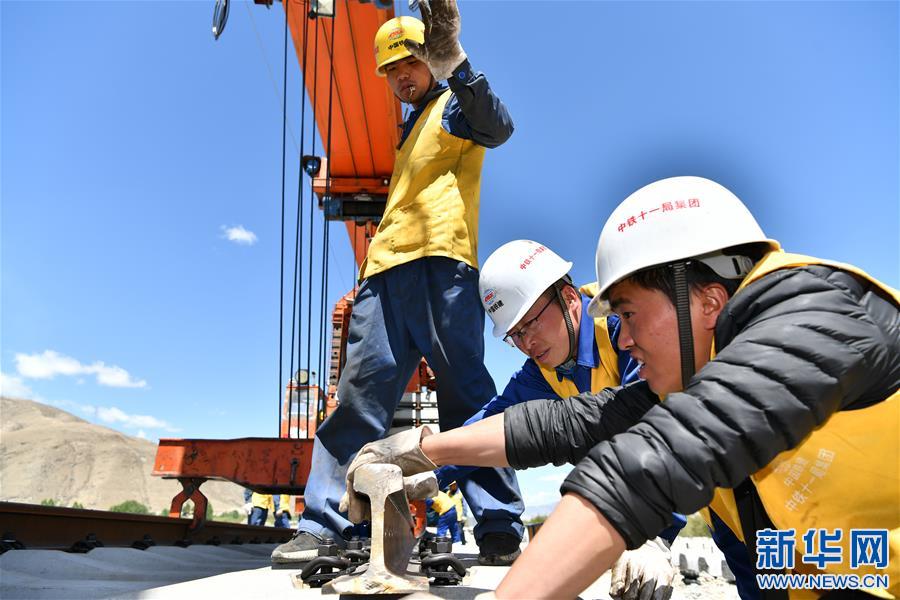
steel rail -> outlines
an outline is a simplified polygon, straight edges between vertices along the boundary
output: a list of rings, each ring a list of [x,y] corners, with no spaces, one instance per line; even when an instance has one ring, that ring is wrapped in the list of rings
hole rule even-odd
[[[45,506],[0,501],[0,530],[3,534],[0,543],[0,553],[16,548],[65,550],[75,552],[86,552],[95,547],[130,547],[144,549],[153,545],[234,544],[281,543],[289,540],[294,530],[289,529],[210,521],[206,521],[198,530],[191,529],[192,519]]]

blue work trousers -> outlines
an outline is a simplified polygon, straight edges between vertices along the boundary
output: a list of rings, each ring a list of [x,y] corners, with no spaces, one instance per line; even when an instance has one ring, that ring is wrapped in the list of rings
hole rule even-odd
[[[440,430],[445,431],[462,425],[496,394],[496,388],[484,364],[484,314],[478,295],[478,270],[460,261],[436,256],[417,259],[369,277],[361,284],[354,305],[349,326],[346,364],[338,386],[339,405],[318,430],[315,437],[311,470],[305,493],[306,506],[297,530],[335,539],[339,543],[352,534],[352,523],[338,511],[339,500],[344,492],[347,466],[364,444],[384,437],[407,385],[423,355],[435,373]],[[524,508],[514,470],[481,468],[457,482],[477,521],[474,532],[477,541],[490,532],[508,533],[521,537],[524,529],[520,517]]]
[[[460,529],[456,509],[454,507],[438,517],[437,530],[437,536],[442,537],[446,536],[450,537],[453,543],[461,542],[462,540],[460,533]]]
[[[251,513],[248,518],[248,524],[251,525],[261,526],[265,526],[268,514],[268,509],[254,506]]]

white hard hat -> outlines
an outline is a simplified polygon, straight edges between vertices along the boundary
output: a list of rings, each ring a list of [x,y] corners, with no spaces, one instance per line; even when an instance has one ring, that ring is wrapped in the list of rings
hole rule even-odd
[[[596,254],[596,269],[599,291],[589,305],[589,313],[596,317],[604,313],[602,297],[612,285],[643,269],[693,257],[703,260],[722,275],[719,267],[722,263],[703,255],[717,254],[725,248],[748,243],[764,243],[774,250],[781,249],[777,241],[767,238],[747,208],[732,192],[712,180],[693,176],[682,176],[660,180],[641,188],[630,195],[613,211],[600,234]]]
[[[572,263],[564,260],[544,245],[530,240],[515,240],[505,244],[492,253],[482,266],[479,281],[479,288],[482,305],[494,324],[492,334],[496,337],[503,337],[525,314],[543,293],[558,280],[566,275],[572,267]]]

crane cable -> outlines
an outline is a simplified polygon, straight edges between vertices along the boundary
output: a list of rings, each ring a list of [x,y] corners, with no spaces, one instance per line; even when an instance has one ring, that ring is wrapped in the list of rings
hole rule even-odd
[[[309,234],[308,257],[309,283],[307,294],[307,339],[306,367],[312,384],[311,374],[312,354],[312,310],[313,296],[312,292],[313,272],[314,226],[314,211],[310,206],[309,217]],[[312,104],[313,123],[316,123],[315,117],[318,101],[318,38],[319,30],[318,21],[315,21],[315,34],[313,64],[313,85]],[[311,155],[316,156],[316,147],[315,126],[312,126],[312,146]],[[310,198],[314,198],[313,180],[310,176]],[[306,65],[304,65],[303,81],[307,81]],[[301,173],[300,184],[302,188],[302,173]]]
[[[283,84],[282,89],[282,149],[281,192],[280,271],[279,306],[279,333],[278,388],[277,397],[278,401],[276,415],[278,422],[278,428],[280,432],[281,422],[281,405],[283,374],[282,370],[283,364],[282,358],[283,354],[284,290],[284,254],[285,236],[284,232],[285,210],[285,193],[286,161],[285,134],[287,126],[286,91],[287,65],[287,35],[288,25],[287,2],[284,2],[285,17],[284,24]],[[290,411],[291,402],[288,402],[288,410]]]
[[[319,378],[316,386],[309,385],[311,390],[318,388],[326,393],[314,397],[307,391],[306,418],[307,436],[311,427],[310,403],[315,401],[315,420],[324,413],[324,402],[328,387],[328,378],[325,372],[328,367],[326,309],[329,286],[329,252],[330,246],[329,223],[323,211],[322,224],[319,318],[317,334],[318,356],[313,358],[312,340],[314,335],[313,306],[314,256],[315,240],[314,207],[310,206],[308,224],[304,227],[304,206],[303,177],[306,155],[306,93],[301,93],[300,147],[301,167],[298,177],[291,314],[289,367],[295,390],[287,395],[287,412],[288,436],[293,438],[301,423],[300,378],[294,371],[295,347],[297,370],[304,363],[303,344],[304,279],[306,279],[306,317],[305,324],[306,342],[305,365],[308,376],[312,373],[311,368],[318,369]],[[284,352],[284,277],[286,208],[285,189],[287,173],[286,134],[288,125],[286,96],[287,78],[287,33],[289,25],[288,0],[284,0],[285,16],[282,97],[282,178],[280,295],[279,300],[279,428],[282,422],[281,413]],[[310,21],[315,28],[311,99],[312,128],[310,132],[312,149],[310,156],[315,159],[316,147],[316,109],[318,105],[318,83],[319,15],[309,5],[316,0],[300,0],[308,18],[304,19],[301,75],[304,83],[308,82]],[[330,44],[326,35],[326,47],[329,53],[329,92],[327,108],[327,134],[323,144],[326,157],[331,154],[334,83],[334,50],[335,18],[332,13]],[[330,196],[331,161],[326,161],[324,199]],[[306,172],[310,177],[310,201],[316,198],[313,179],[317,172],[311,168]],[[304,229],[308,230],[307,249],[308,257],[304,262]],[[297,399],[297,429],[294,429],[294,393]],[[296,139],[292,138],[296,149]]]
[[[320,358],[322,362],[320,368],[320,386],[325,392],[323,397],[318,398],[317,407],[317,415],[324,415],[325,408],[324,403],[329,389],[330,381],[327,373],[328,365],[328,354],[325,350],[326,346],[327,327],[325,325],[326,314],[325,309],[327,301],[329,277],[328,247],[330,227],[323,205],[323,217],[322,276],[320,318]],[[336,2],[331,19],[331,29],[330,44],[328,44],[329,56],[329,72],[328,121],[325,149],[325,154],[329,159],[326,163],[326,181],[324,197],[324,202],[330,198],[331,184],[331,158],[334,75],[335,28],[337,7]]]
[[[294,308],[292,312],[292,363],[294,342],[293,333],[295,318],[297,323],[297,334],[296,341],[298,370],[300,369],[302,350],[301,316],[303,308],[303,230],[304,200],[302,180],[302,172],[298,172],[296,232],[294,254],[295,262],[294,266],[295,278],[295,284],[293,292]],[[306,80],[306,74],[308,63],[308,33],[309,19],[304,19],[304,26],[301,73],[304,83]],[[306,92],[301,92],[301,139],[300,158],[305,155]],[[301,418],[300,411],[300,391],[298,386],[297,392],[297,422],[298,438]],[[307,407],[306,430],[308,435],[309,430],[308,405]],[[307,364],[307,383],[309,383],[309,368]],[[293,416],[289,413],[289,423],[292,423]],[[299,387],[300,379],[298,375],[296,383]]]

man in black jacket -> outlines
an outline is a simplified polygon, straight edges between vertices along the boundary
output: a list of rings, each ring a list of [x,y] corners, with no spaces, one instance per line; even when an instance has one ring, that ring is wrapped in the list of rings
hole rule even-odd
[[[699,177],[677,177],[652,183],[631,195],[610,215],[597,248],[598,297],[592,308],[597,315],[607,303],[622,319],[621,345],[642,363],[642,382],[558,401],[530,401],[469,427],[430,436],[427,431],[404,434],[362,449],[357,463],[388,460],[412,472],[419,463],[530,466],[571,462],[578,464],[562,485],[563,500],[495,592],[498,598],[574,597],[614,562],[624,549],[637,547],[668,523],[672,512],[690,513],[707,507],[743,538],[752,554],[761,549],[755,565],[763,575],[785,569],[801,576],[791,583],[826,593],[829,582],[803,576],[853,574],[861,578],[852,593],[900,594],[900,444],[897,437],[900,409],[900,294],[854,267],[786,253],[764,234],[739,198],[719,184]],[[872,536],[868,552],[860,552],[864,536]],[[546,577],[545,565],[553,563],[555,577]],[[770,581],[769,588],[785,587],[785,582]],[[506,443],[493,443],[502,431]],[[791,544],[770,545],[775,538]],[[564,550],[569,560],[555,560]]]

